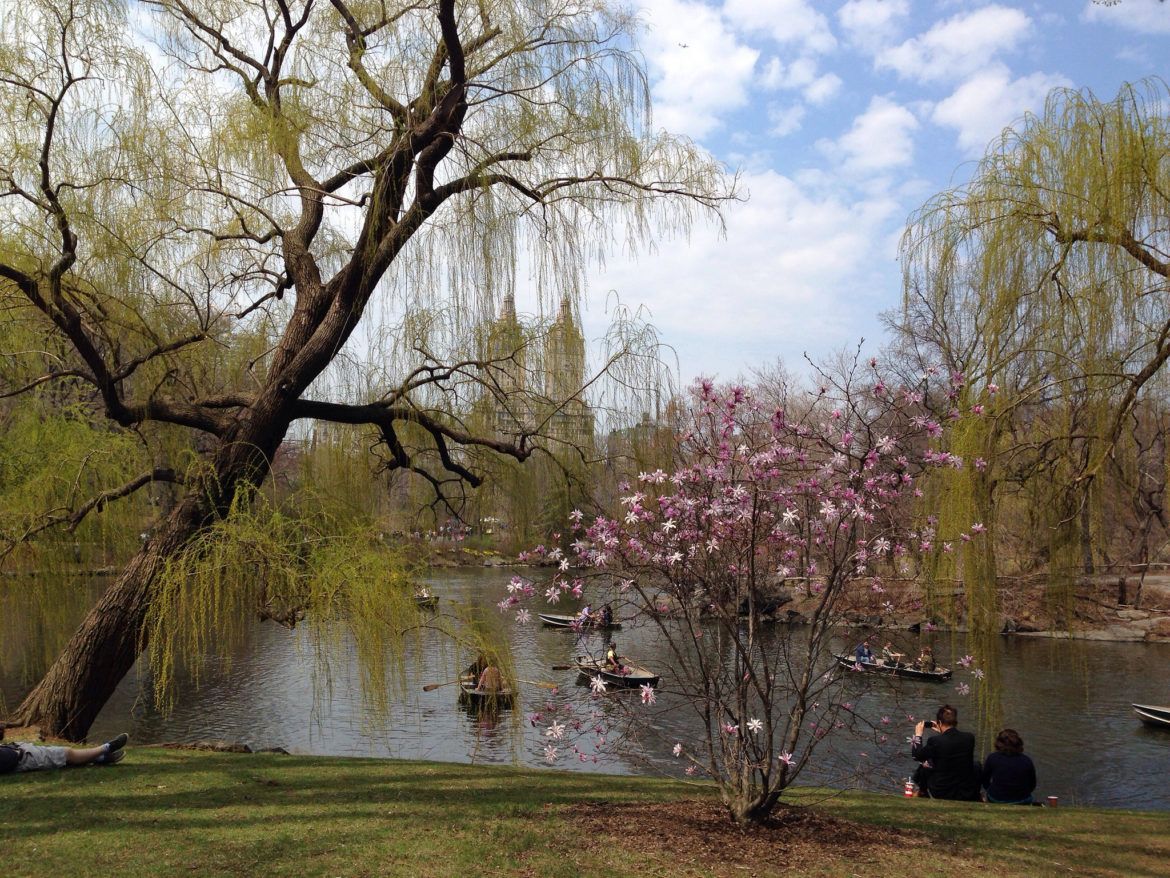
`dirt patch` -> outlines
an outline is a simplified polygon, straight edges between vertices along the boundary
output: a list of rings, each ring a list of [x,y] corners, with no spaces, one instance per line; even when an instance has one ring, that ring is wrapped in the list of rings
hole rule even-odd
[[[930,845],[929,837],[919,832],[859,824],[831,817],[810,808],[781,805],[763,824],[744,827],[734,825],[720,804],[707,800],[684,800],[657,804],[592,802],[571,807],[572,819],[588,846],[622,844],[662,855],[674,863],[728,875],[752,876],[759,870],[767,874],[833,871],[834,864],[846,862],[857,864],[879,860],[890,850]],[[629,834],[632,826],[638,827],[636,840]]]

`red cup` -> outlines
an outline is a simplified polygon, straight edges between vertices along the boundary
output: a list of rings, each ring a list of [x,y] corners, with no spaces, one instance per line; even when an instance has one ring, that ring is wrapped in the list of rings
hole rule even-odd
[[[1047,806],[1054,808],[1058,806],[1058,796],[1047,796]]]

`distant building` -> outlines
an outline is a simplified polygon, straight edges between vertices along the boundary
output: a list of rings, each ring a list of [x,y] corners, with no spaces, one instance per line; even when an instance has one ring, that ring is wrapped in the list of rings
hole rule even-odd
[[[562,299],[556,318],[543,336],[523,324],[517,316],[514,297],[509,293],[504,299],[500,316],[489,324],[481,335],[481,358],[491,363],[484,374],[486,384],[478,406],[496,433],[507,436],[534,429],[538,423],[549,419],[543,431],[552,441],[553,450],[562,445],[593,448],[595,420],[592,410],[581,394],[586,375],[585,341],[574,317],[571,302],[567,296]]]
[[[557,407],[552,414],[548,432],[551,439],[577,447],[592,447],[594,439],[594,414],[582,397],[586,371],[584,338],[574,319],[571,301],[566,295],[561,301],[557,317],[547,333],[543,355],[543,371],[544,393],[550,404]]]

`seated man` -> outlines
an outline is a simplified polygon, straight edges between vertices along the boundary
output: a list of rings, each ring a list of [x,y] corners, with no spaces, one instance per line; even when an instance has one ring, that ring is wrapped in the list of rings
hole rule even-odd
[[[904,654],[899,652],[895,652],[891,642],[887,641],[882,650],[882,663],[886,665],[897,666]]]
[[[590,624],[593,622],[591,606],[587,604],[578,612],[577,620],[582,626]]]
[[[0,773],[55,769],[89,764],[112,765],[121,761],[125,755],[124,747],[128,740],[128,735],[124,733],[99,746],[87,748],[47,745],[25,742],[6,743],[0,746]]]
[[[615,642],[611,642],[606,654],[604,663],[607,668],[617,673],[625,673],[625,668],[617,651]]]
[[[868,638],[856,646],[854,653],[855,661],[862,664],[874,663],[875,657],[869,646],[869,640]]]
[[[945,705],[937,711],[935,722],[929,724],[937,733],[923,741],[923,734],[929,722],[918,721],[912,741],[911,756],[930,772],[916,773],[920,784],[930,798],[970,801],[979,801],[980,778],[975,763],[975,735],[957,730],[957,710],[949,705]]]

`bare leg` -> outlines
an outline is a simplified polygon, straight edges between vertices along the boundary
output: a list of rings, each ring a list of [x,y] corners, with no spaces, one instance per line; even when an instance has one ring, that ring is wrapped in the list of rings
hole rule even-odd
[[[68,748],[66,758],[66,764],[71,766],[88,764],[105,752],[104,746],[100,746],[87,748]]]

